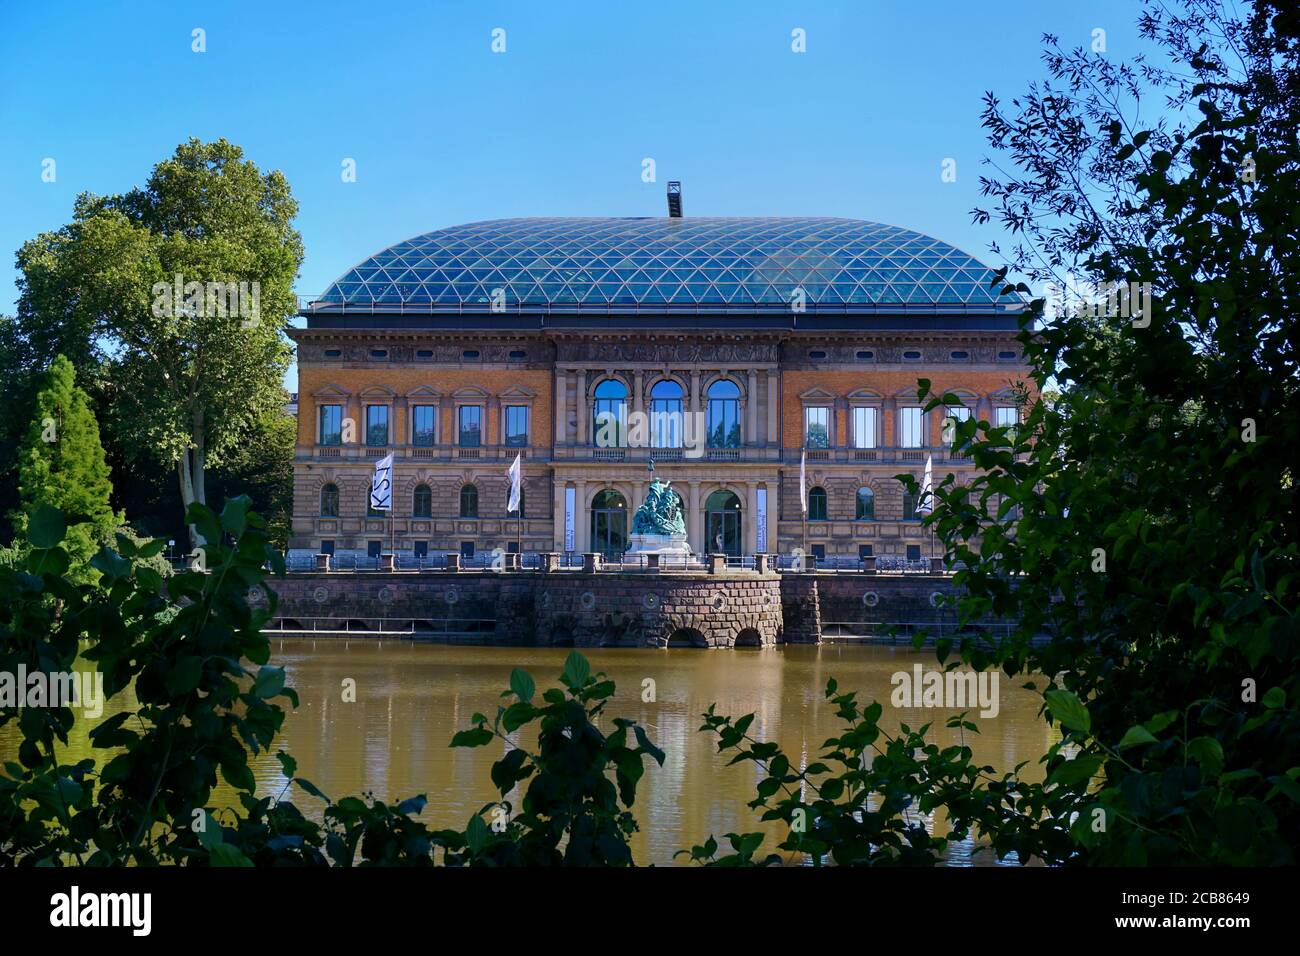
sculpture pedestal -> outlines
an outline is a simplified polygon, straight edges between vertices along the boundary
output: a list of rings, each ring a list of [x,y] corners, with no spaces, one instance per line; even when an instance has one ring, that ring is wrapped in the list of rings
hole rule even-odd
[[[659,566],[688,565],[692,558],[692,551],[685,535],[633,534],[629,536],[631,543],[627,553],[631,555],[656,555]]]

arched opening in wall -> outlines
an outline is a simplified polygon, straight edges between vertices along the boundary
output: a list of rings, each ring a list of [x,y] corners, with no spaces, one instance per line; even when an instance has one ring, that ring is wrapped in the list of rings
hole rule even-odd
[[[702,633],[693,628],[679,628],[670,635],[665,646],[670,648],[679,647],[691,647],[700,648],[707,647],[707,642]]]
[[[722,553],[732,556],[740,556],[742,552],[742,513],[739,498],[731,492],[719,490],[710,495],[705,504],[705,538],[706,550],[711,553]]]
[[[737,635],[734,642],[734,647],[762,647],[762,637],[758,630],[754,628],[744,628]]]
[[[593,499],[590,510],[591,532],[591,549],[611,559],[619,559],[627,547],[628,508],[625,500],[621,494],[611,489],[607,489],[599,492]]]

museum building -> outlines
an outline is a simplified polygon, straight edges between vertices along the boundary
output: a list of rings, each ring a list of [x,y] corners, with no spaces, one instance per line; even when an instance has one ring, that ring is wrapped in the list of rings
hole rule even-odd
[[[969,475],[973,465],[940,439],[945,414],[1011,425],[1022,418],[1027,372],[1016,333],[1023,300],[1003,293],[990,268],[941,240],[895,226],[842,218],[690,218],[673,195],[665,218],[525,218],[478,222],[431,231],[380,251],[347,272],[302,310],[303,326],[292,329],[299,375],[291,560],[327,553],[359,567],[391,550],[402,567],[446,552],[479,558],[493,550],[621,554],[651,476],[673,483],[693,550],[741,556],[798,549],[849,564],[865,556],[925,559],[933,548],[913,501],[895,477],[900,472]],[[368,499],[374,464],[392,453],[392,511],[373,511]],[[920,377],[961,398],[960,407],[926,412],[916,394]],[[507,513],[510,463],[522,463],[522,498],[518,510]]]

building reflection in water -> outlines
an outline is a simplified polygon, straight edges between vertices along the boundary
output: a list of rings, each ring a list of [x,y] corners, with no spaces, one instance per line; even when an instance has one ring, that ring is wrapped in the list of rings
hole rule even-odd
[[[673,864],[673,854],[713,835],[724,845],[725,832],[765,831],[764,852],[772,852],[784,836],[784,825],[763,824],[747,806],[763,773],[750,761],[728,766],[732,753],[718,754],[716,735],[699,732],[708,705],[733,718],[754,712],[750,736],[777,742],[800,767],[820,759],[822,742],[843,730],[823,692],[832,675],[842,691],[857,690],[859,703],[877,699],[887,706],[881,723],[931,724],[930,737],[942,745],[960,742],[959,733],[944,726],[948,710],[890,707],[891,675],[918,663],[934,667],[933,654],[900,648],[828,645],[732,650],[587,649],[593,671],[604,671],[618,686],[600,725],[608,732],[616,715],[638,720],[667,755],[663,768],[649,766],[639,785],[633,851],[637,863]],[[253,758],[260,790],[278,794],[285,782],[275,751],[282,748],[297,759],[299,773],[333,798],[368,792],[391,802],[422,793],[428,796],[425,818],[434,827],[463,827],[472,813],[498,797],[490,782],[490,766],[506,749],[500,742],[478,749],[449,748],[453,733],[468,727],[474,712],[494,716],[513,666],[528,669],[541,692],[556,683],[568,650],[552,648],[496,648],[398,642],[276,641],[271,662],[283,665],[300,698],[272,752]],[[997,718],[974,718],[981,732],[964,734],[975,762],[1005,772],[1026,759],[1025,776],[1041,781],[1039,759],[1056,734],[1037,716],[1039,697],[1004,678]],[[60,758],[104,760],[105,752],[90,748],[87,725],[78,724]],[[947,859],[955,865],[989,865],[995,860],[968,841],[952,846]],[[16,726],[0,727],[0,756],[11,759],[17,748]],[[291,797],[307,814],[319,815],[320,802],[296,790]],[[512,733],[509,746],[534,746],[535,727]],[[654,701],[641,699],[645,680],[654,680]],[[345,680],[355,681],[355,702],[344,701]],[[941,812],[925,821],[928,830],[944,820]],[[509,795],[516,807],[522,794]]]

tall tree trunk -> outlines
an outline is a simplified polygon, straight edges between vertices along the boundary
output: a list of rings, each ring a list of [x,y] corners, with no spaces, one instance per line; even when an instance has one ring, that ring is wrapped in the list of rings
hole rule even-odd
[[[183,451],[178,462],[178,477],[183,506],[187,513],[192,503],[206,504],[205,483],[205,437],[203,429],[204,418],[202,409],[196,409],[192,416],[191,447]],[[194,525],[188,525],[192,548],[199,548],[206,541]]]

